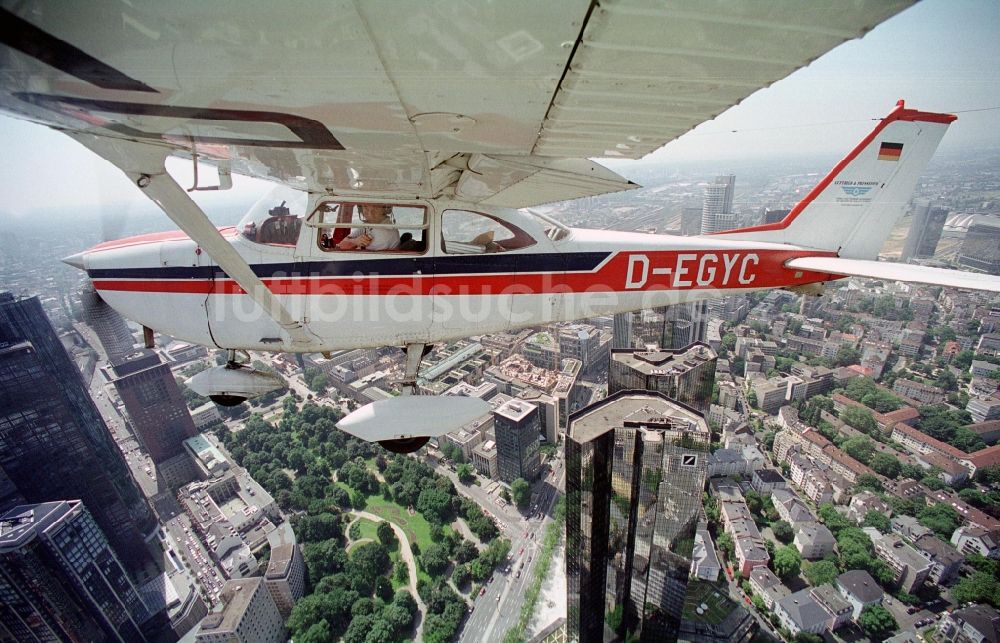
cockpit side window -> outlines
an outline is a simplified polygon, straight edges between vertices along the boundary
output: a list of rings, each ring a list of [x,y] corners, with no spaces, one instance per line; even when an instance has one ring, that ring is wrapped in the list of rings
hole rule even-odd
[[[267,195],[256,203],[238,225],[238,229],[242,237],[257,244],[285,247],[295,247],[301,231],[306,202],[306,194],[285,190]]]
[[[317,246],[325,252],[348,251],[368,251],[424,253],[426,249],[427,218],[425,207],[419,206],[362,202],[336,202],[328,201],[320,204],[308,219],[308,225],[318,228]]]
[[[283,245],[294,246],[297,242],[302,223],[301,217],[288,214],[288,208],[283,204],[271,210],[271,217],[263,221],[257,232],[257,242],[270,245]]]
[[[504,252],[532,246],[537,242],[524,230],[506,221],[483,213],[463,210],[446,210],[442,216],[442,249],[449,254],[474,254]]]

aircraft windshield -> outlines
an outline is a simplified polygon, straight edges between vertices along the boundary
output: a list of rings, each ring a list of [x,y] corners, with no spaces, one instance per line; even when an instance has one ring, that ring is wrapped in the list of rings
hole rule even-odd
[[[279,186],[263,197],[251,208],[238,225],[238,230],[243,237],[255,243],[282,246],[296,246],[308,200],[306,193]]]

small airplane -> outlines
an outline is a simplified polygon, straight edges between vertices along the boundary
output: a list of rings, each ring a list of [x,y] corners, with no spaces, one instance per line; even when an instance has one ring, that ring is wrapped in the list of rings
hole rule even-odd
[[[1000,291],[997,277],[874,261],[954,115],[909,110],[901,101],[780,223],[693,237],[572,229],[529,206],[638,187],[586,157],[640,158],[851,37],[857,37],[911,3],[875,0],[812,6],[807,13],[773,4],[667,6],[651,0],[483,3],[399,5],[387,2],[304,2],[293,11],[279,3],[252,2],[188,11],[160,3],[101,0],[70,9],[32,0],[0,9],[7,25],[0,46],[7,74],[0,90],[0,111],[57,128],[120,168],[181,230],[103,243],[64,260],[85,271],[105,303],[147,328],[187,341],[229,351],[229,363],[192,377],[191,388],[226,405],[275,389],[276,382],[239,359],[243,351],[308,352],[389,345],[405,347],[404,395],[362,407],[337,424],[343,430],[401,453],[420,449],[430,436],[448,433],[489,411],[477,398],[414,396],[421,359],[435,342],[771,288],[819,294],[825,282],[852,275]],[[285,190],[260,201],[236,227],[217,229],[189,195],[190,191],[229,189],[233,172],[274,180]],[[164,169],[171,154],[193,160],[196,184],[185,191]],[[218,167],[218,185],[203,185],[196,174],[202,161]]]

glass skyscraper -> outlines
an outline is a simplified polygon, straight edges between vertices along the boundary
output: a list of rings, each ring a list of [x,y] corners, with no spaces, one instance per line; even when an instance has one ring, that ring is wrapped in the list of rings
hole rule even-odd
[[[932,206],[930,201],[926,199],[915,199],[913,217],[901,255],[900,261],[905,262],[912,258],[933,257],[949,212],[948,208]]]
[[[657,349],[653,350],[612,349],[608,381],[609,393],[625,390],[646,390],[662,392],[672,399],[694,408],[704,414],[710,407],[718,355],[709,345],[699,342],[678,350]]]
[[[162,362],[158,354],[148,349],[142,349],[116,360],[112,360],[113,369],[117,378],[113,383],[127,411],[135,434],[149,455],[157,469],[157,478],[166,488],[174,489],[196,478],[196,471],[183,446],[184,440],[197,436],[198,432],[168,364]]]
[[[0,293],[0,466],[22,497],[32,503],[79,497],[83,501],[126,565],[133,570],[153,560],[142,539],[156,524],[152,511],[132,477],[121,453],[88,393],[82,377],[51,326],[37,297],[15,299],[10,293]]]
[[[0,639],[4,632],[18,641],[144,641],[143,625],[150,622],[154,615],[144,601],[92,516],[79,500],[20,506],[0,517]]]
[[[701,301],[654,308],[654,309],[614,314],[612,349],[634,348],[654,344],[666,349],[681,349],[693,343],[705,341],[709,316],[709,301]]]
[[[705,418],[695,409],[670,400],[659,392],[625,390],[578,411],[570,417],[566,443],[567,481],[567,568],[568,590],[567,630],[569,640],[583,643],[635,636],[641,641],[670,641],[678,638],[706,474],[710,434]]]
[[[133,352],[134,339],[123,317],[116,311],[103,301],[92,285],[87,284],[79,293],[83,319],[86,324],[91,327],[97,336],[106,354],[109,361],[118,361]]]
[[[499,474],[502,481],[509,484],[519,478],[529,481],[536,479],[540,469],[539,439],[540,417],[537,405],[526,401],[514,399],[506,402],[494,411],[494,431],[496,438]]]

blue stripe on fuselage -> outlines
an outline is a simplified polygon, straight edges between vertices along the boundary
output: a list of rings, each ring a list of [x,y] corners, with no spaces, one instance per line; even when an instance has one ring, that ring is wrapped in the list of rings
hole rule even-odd
[[[257,276],[263,279],[296,276],[305,277],[398,276],[442,274],[484,274],[497,273],[580,272],[593,270],[609,256],[610,252],[582,252],[574,253],[454,255],[442,257],[403,257],[294,262],[256,264],[251,266]],[[226,274],[216,266],[171,266],[161,267],[94,269],[87,271],[91,279],[205,279],[226,278]]]

